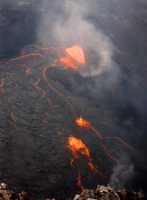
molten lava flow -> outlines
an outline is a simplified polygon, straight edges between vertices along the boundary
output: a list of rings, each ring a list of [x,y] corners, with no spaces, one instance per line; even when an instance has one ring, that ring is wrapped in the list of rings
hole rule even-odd
[[[2,82],[0,86],[1,87],[3,87],[5,79],[3,77]]]
[[[66,48],[65,51],[67,55],[67,57],[62,57],[58,60],[64,65],[65,65],[65,66],[64,70],[65,69],[69,67],[73,68],[73,69],[77,70],[78,68],[75,63],[75,61],[76,61],[81,64],[85,64],[84,53],[82,48],[77,45],[75,46],[73,46],[69,48]]]
[[[65,65],[65,66],[64,70],[65,69],[69,67],[74,68],[72,69],[77,69],[77,66],[73,63],[75,62],[71,62],[73,61],[69,58],[63,57],[64,58],[60,58],[60,62]]]
[[[85,64],[84,53],[82,48],[77,45],[75,46],[73,46],[69,48],[66,48],[66,51],[70,56],[81,64]]]
[[[29,45],[25,46],[22,50],[21,48],[21,53],[23,53],[24,49],[29,48],[27,47],[32,47],[33,46],[38,47],[43,50],[47,50],[51,48],[42,48],[41,46],[34,44]]]
[[[72,136],[70,136],[67,143],[67,147],[69,147],[72,151],[74,155],[76,155],[76,151],[80,151],[80,152],[88,157],[90,157],[89,151],[87,147],[83,144],[81,140],[76,138]]]
[[[44,118],[43,121],[43,122],[47,123],[46,120],[46,118],[49,117],[48,111],[50,108],[45,112],[45,115],[48,117]],[[52,104],[50,100],[49,99],[48,97],[47,100],[50,105],[51,108],[52,106]]]
[[[10,66],[13,61],[19,60],[32,56],[39,56],[45,59],[45,57],[39,53],[34,54],[36,53],[32,53],[27,55],[22,56],[12,59],[10,59],[7,63],[6,62],[4,66],[5,68],[8,63],[9,65]]]
[[[34,85],[35,86],[37,90],[42,91],[39,87],[38,85],[40,81],[40,77],[38,80]],[[46,91],[43,91],[43,95],[42,93],[41,98],[43,98],[43,97],[46,93]]]
[[[47,66],[43,71],[43,75],[45,80],[50,87],[58,94],[63,97],[63,98],[69,105],[72,109],[74,113],[76,118],[77,118],[76,112],[75,111],[73,107],[66,98],[65,96],[64,98],[64,95],[58,92],[48,81],[46,77],[45,73],[48,68]]]
[[[6,109],[7,109],[8,113],[9,111],[14,122],[16,122],[16,121],[13,115],[14,115],[13,112],[11,112],[0,100],[0,104]]]
[[[110,159],[112,159],[114,161],[119,165],[120,165],[123,170],[125,170],[124,166],[123,168],[122,166],[118,161],[118,160],[112,157],[107,150],[105,146],[102,142],[102,140],[107,139],[116,139],[122,142],[123,143],[138,154],[141,160],[143,161],[143,160],[140,156],[135,150],[134,148],[129,145],[119,138],[117,137],[104,137],[103,139],[96,129],[95,130],[91,124],[89,124],[91,123],[85,120],[80,117],[81,118],[77,118],[76,121],[77,125],[82,126],[83,126],[87,129],[91,128],[98,136],[100,140],[101,145],[105,150]]]
[[[93,173],[97,173],[105,178],[108,178],[102,174],[102,173],[97,170],[97,166],[94,166],[92,163],[92,161],[90,157],[89,151],[85,144],[83,144],[83,142],[79,139],[76,138],[72,136],[69,136],[67,143],[64,145],[67,147],[71,150],[74,157],[74,158],[71,159],[71,164],[73,167],[73,162],[75,159],[81,157],[76,153],[79,152],[82,154],[87,156],[89,160],[88,164],[90,167]],[[78,170],[79,178],[78,176],[78,181],[77,185],[81,187],[82,191],[83,190],[82,186],[79,183],[81,182],[80,177],[81,179],[81,176]]]
[[[13,131],[17,131],[18,129],[10,120],[6,120],[16,128],[10,131],[12,132],[10,133],[14,134]],[[15,137],[16,137],[16,136],[15,135]]]
[[[10,103],[11,103],[11,101],[7,95],[6,96],[4,90],[1,88],[3,95],[5,95],[7,98]]]
[[[83,154],[87,155],[89,158],[89,151],[86,147],[82,142],[82,141],[72,136],[70,136],[68,140],[67,144],[64,145],[67,146],[71,150],[74,157],[74,158],[71,159],[71,164],[74,168],[73,163],[74,159],[78,158],[79,157],[76,153],[76,151],[79,151]],[[78,180],[77,184],[81,189],[82,191],[84,188],[81,184],[81,175],[79,171],[77,169],[78,175],[77,180]]]
[[[25,71],[27,72],[26,76],[30,75],[29,74],[30,68],[29,68]]]
[[[10,79],[14,82],[16,87],[18,87],[18,85],[15,81],[11,76],[13,76],[17,74],[10,72],[12,73],[8,73],[8,72],[10,69],[12,62],[20,60],[23,60],[32,56],[39,56],[45,59],[45,57],[39,53],[31,53],[26,55],[25,55],[12,59],[11,59],[7,62],[4,64],[2,74],[2,84],[1,82],[0,87],[2,91],[3,95],[5,95],[7,98],[9,102],[10,103],[12,104],[10,99],[5,93],[3,87],[4,89],[5,83],[5,82],[10,80]],[[13,123],[9,120],[6,120],[15,128],[10,130],[11,134],[13,134],[16,138],[22,142],[23,141],[19,139],[14,133],[14,131],[18,131],[18,127],[14,124],[15,122],[16,124],[16,119],[14,117],[14,113],[9,109],[0,101],[0,103],[11,115],[12,120],[13,118],[14,123]],[[30,75],[29,74],[30,69],[29,67],[26,71],[26,76]],[[42,98],[45,94],[44,90],[43,92],[43,95],[41,96]],[[22,66],[20,65],[25,66],[25,64],[19,64],[20,66]],[[16,68],[17,66],[18,64],[16,64]],[[6,80],[6,76],[8,77]],[[17,76],[19,76],[18,73]],[[18,91],[20,91],[19,89]],[[13,149],[12,147],[11,149]]]
[[[89,129],[90,125],[90,122],[86,121],[87,120],[82,119],[82,117],[79,118],[78,119],[77,117],[76,122],[78,126],[83,126],[87,129]]]
[[[78,175],[77,180],[78,180],[77,184],[81,189],[83,192],[84,188],[81,184],[81,175],[79,171],[77,169]]]
[[[77,115],[71,103],[67,99],[71,98],[75,99],[72,97],[67,97],[62,94],[55,89],[49,82],[46,76],[46,71],[49,67],[53,67],[58,65],[62,63],[65,67],[64,69],[70,67],[78,71],[81,65],[85,64],[85,61],[83,49],[77,45],[73,46],[69,48],[64,48],[59,45],[53,44],[57,46],[55,47],[43,48],[38,45],[34,44],[33,45],[29,45],[25,47],[21,50],[21,53],[24,53],[24,50],[33,46],[39,48],[39,51],[52,49],[57,51],[58,55],[57,59],[51,58],[50,54],[45,57],[45,56],[40,53],[32,53],[15,58],[10,60],[4,64],[2,75],[2,80],[0,86],[2,93],[6,97],[7,97],[6,101],[6,105],[12,105],[7,108],[4,103],[0,101],[0,106],[3,106],[10,115],[12,120],[6,120],[14,127],[10,131],[15,137],[21,141],[14,133],[14,131],[18,131],[18,127],[14,124],[17,123],[11,108],[13,108],[12,104],[14,99],[9,98],[5,93],[5,88],[4,88],[6,81],[11,79],[15,84],[18,92],[18,85],[14,79],[14,73],[8,73],[11,66],[12,62],[25,60],[32,56],[38,56],[45,59],[49,57],[53,63],[48,67],[42,69],[43,77],[38,73],[39,78],[34,74],[36,82],[34,82],[34,87],[39,91],[44,92],[40,97],[46,99],[49,104],[49,108],[45,111],[45,117],[43,120],[44,123],[59,126],[69,126],[74,123],[81,127],[85,127],[85,129],[90,129],[96,133],[99,138],[101,146],[110,158],[111,159],[121,166],[123,170],[125,170],[116,159],[111,156],[103,142],[104,139],[109,139],[118,140],[131,149],[137,153],[134,148],[129,145],[119,138],[117,137],[102,137],[98,132],[91,124],[89,121],[87,121],[81,117],[77,117]],[[53,123],[47,122],[47,117],[49,117],[48,111],[53,106],[49,98],[44,95],[48,92],[40,89],[39,84],[41,85],[41,77],[48,85],[55,92],[63,98],[73,111],[75,116],[75,121],[67,125],[61,125]],[[99,170],[98,172],[97,166],[92,165],[92,160],[90,156],[89,150],[86,146],[81,140],[74,137],[70,135],[67,142],[65,146],[69,148],[73,155],[73,158],[71,158],[71,164],[74,168],[73,163],[76,158],[80,158],[79,153],[86,156],[88,159],[88,165],[93,173],[97,173],[105,178],[106,178]],[[26,78],[28,79],[25,82],[30,78],[29,74],[30,70],[33,77],[33,70],[24,64],[16,64],[16,68],[18,66],[24,69]],[[81,174],[77,169],[78,176],[77,181],[78,179],[77,185],[83,190],[84,188],[81,184]],[[111,125],[104,122],[98,122],[106,125]],[[18,78],[19,74],[15,74]],[[0,148],[1,149],[8,149],[6,148]],[[12,149],[17,149],[15,148],[9,148]],[[13,120],[13,124],[11,121]]]

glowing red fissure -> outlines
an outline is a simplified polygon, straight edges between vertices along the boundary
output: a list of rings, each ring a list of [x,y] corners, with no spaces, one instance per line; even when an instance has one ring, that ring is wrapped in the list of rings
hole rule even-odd
[[[76,119],[76,122],[78,126],[83,126],[87,129],[91,128],[98,136],[100,140],[101,145],[105,150],[110,159],[111,159],[117,163],[117,164],[121,166],[123,170],[125,169],[118,161],[118,160],[112,157],[108,152],[105,146],[102,142],[102,140],[107,139],[116,139],[123,143],[135,152],[136,152],[138,156],[139,156],[142,161],[144,160],[140,157],[140,156],[135,150],[134,148],[126,143],[121,139],[117,137],[106,137],[102,138],[96,129],[95,130],[91,124],[89,124],[91,123],[85,120],[80,117],[81,118]]]
[[[109,157],[111,159],[121,166],[123,170],[125,170],[116,159],[111,156],[102,142],[102,140],[107,139],[113,139],[118,140],[134,151],[139,155],[135,150],[134,148],[129,145],[119,138],[117,137],[104,137],[103,139],[96,129],[92,126],[90,122],[85,120],[80,117],[78,118],[74,109],[74,108],[69,102],[66,98],[70,97],[66,97],[55,89],[48,81],[45,75],[45,73],[48,67],[46,67],[43,71],[43,75],[45,80],[50,87],[58,94],[63,97],[63,98],[69,105],[72,109],[75,115],[75,120],[77,125],[89,129],[89,128],[95,132],[98,136],[100,140],[101,145],[105,150],[105,151]],[[68,67],[72,67],[73,69],[77,70],[77,66],[75,65],[75,61],[76,61],[81,64],[85,64],[84,53],[82,49],[82,48],[77,45],[69,48],[66,48],[64,53],[66,53],[67,57],[62,57],[58,60],[65,66],[64,70]],[[81,140],[81,142],[78,142],[78,145],[82,145],[80,147],[76,146],[76,143],[72,143],[70,140],[68,148],[72,151],[74,158],[71,159],[71,165],[73,165],[73,161],[79,156],[76,154],[76,150],[82,152],[80,153],[87,156],[89,160],[88,164],[93,172],[105,177],[102,173],[97,170],[97,166],[94,166],[90,157],[89,151],[86,146],[85,147]],[[31,56],[39,56],[45,59],[46,59],[42,54],[38,53],[32,53],[30,54],[18,57],[14,59],[10,59],[6,64],[5,62],[4,68],[8,65],[9,68],[11,64],[14,61],[21,60],[25,58],[27,58]],[[40,48],[41,49],[59,49],[59,50],[63,49],[59,44],[58,47],[55,47],[43,48],[37,45],[33,44],[34,45],[29,45],[22,49],[21,52],[27,47],[35,46]],[[4,86],[5,82],[4,74],[6,75],[13,74],[15,73],[5,73],[3,70],[2,75],[2,81],[0,86],[1,88]],[[14,115],[1,101],[0,104],[9,112],[10,112],[12,118],[15,123],[16,121]],[[84,186],[81,186],[81,176],[79,172],[80,171],[76,171],[78,172],[78,183],[77,183],[81,188],[83,190]],[[11,130],[11,132],[14,136],[13,132],[18,130],[17,126],[15,124],[8,120],[9,123],[12,124],[15,128]],[[40,81],[40,77],[37,82],[35,84],[36,89],[41,90],[38,85]],[[47,116],[43,121],[47,124],[46,119],[49,115],[46,110],[45,115]],[[58,62],[57,58],[51,66],[55,66]],[[26,76],[30,75],[29,74],[30,68],[29,68],[25,71],[27,72]],[[47,100],[51,108],[52,104],[48,97]],[[43,93],[40,98],[44,98],[43,97],[46,93],[44,90]],[[49,123],[55,125],[60,126],[59,124]],[[3,88],[2,90],[3,94],[5,95]],[[7,97],[10,103],[11,103],[11,100]],[[106,122],[99,122],[103,124]],[[76,139],[76,141],[79,141],[79,139]],[[18,87],[17,84],[16,82],[16,87]],[[141,160],[143,161],[142,157]],[[109,125],[111,124],[106,124]],[[69,125],[64,125],[67,126]]]
[[[81,157],[76,153],[79,152],[84,155],[88,157],[89,161],[88,164],[90,167],[93,173],[98,173],[99,175],[105,177],[103,178],[108,178],[102,174],[103,173],[97,170],[97,166],[94,166],[92,163],[92,159],[90,157],[89,150],[86,146],[81,140],[74,137],[70,135],[67,142],[66,142],[65,146],[69,148],[71,150],[74,157],[74,158],[71,159],[71,166],[75,167],[73,166],[73,162],[75,159]],[[78,176],[78,181],[77,186],[78,184],[81,188],[82,189],[83,189],[80,183],[81,183],[81,179],[80,181],[81,176],[79,171],[78,170],[79,178]]]

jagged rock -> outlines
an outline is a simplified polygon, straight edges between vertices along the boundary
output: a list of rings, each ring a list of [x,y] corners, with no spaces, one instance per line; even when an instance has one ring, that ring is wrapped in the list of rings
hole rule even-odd
[[[96,190],[95,191],[93,190],[86,189],[80,194],[82,195],[76,195],[74,199],[75,200],[115,200],[143,200],[146,198],[140,193],[130,192],[124,189],[116,192],[115,193],[114,188],[109,185],[107,185],[107,187],[99,185],[98,185]]]
[[[81,195],[75,195],[74,199],[72,200],[78,200],[80,196]]]
[[[109,184],[107,187],[99,185],[98,185],[96,190],[85,189],[80,195],[75,195],[74,199],[72,200],[145,200],[145,198],[141,193],[129,192],[129,191],[125,189],[121,190],[118,190],[116,193],[113,188]],[[7,185],[3,183],[1,183],[0,186],[0,200],[35,200],[27,196],[27,194],[23,191],[20,193],[14,193],[14,192],[7,189]],[[51,200],[51,199],[45,199],[47,200]],[[55,200],[55,198],[52,199],[53,200]]]
[[[95,192],[97,199],[102,200],[109,200],[113,199],[120,200],[119,196],[118,195],[114,190],[113,187],[112,188],[109,184],[107,187],[98,185],[96,191]]]
[[[92,197],[92,200],[95,196],[94,191],[89,189],[85,189],[81,194],[79,198],[80,200],[84,200],[89,199],[90,200]]]
[[[136,193],[133,191],[131,192],[125,189],[121,190],[118,190],[117,192],[118,196],[119,194],[120,200],[127,200],[125,199],[129,200],[127,199],[131,200],[133,199],[136,200],[144,200],[145,198],[144,197],[140,192]]]
[[[0,186],[0,200],[33,200],[32,198],[28,197],[26,193],[22,191],[21,193],[16,193],[7,189],[7,185],[3,183],[1,183]]]

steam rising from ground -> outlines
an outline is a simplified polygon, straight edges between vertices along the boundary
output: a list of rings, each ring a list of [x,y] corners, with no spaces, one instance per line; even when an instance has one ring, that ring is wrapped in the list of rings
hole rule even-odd
[[[130,66],[133,60],[137,59],[137,53],[130,62],[130,54],[126,53],[127,57],[123,56],[118,63],[123,64],[122,60],[124,60],[124,73],[120,71],[117,63],[112,60],[115,52],[115,48],[109,38],[101,30],[98,26],[88,20],[89,13],[95,17],[96,21],[103,23],[93,11],[99,12],[102,8],[97,9],[99,2],[103,4],[103,0],[99,1],[93,0],[90,1],[86,0],[65,0],[61,1],[47,0],[39,1],[42,3],[42,7],[38,5],[39,0],[35,1],[31,1],[33,6],[29,7],[30,1],[21,1],[15,0],[16,4],[20,10],[17,16],[14,25],[10,20],[10,24],[13,24],[13,30],[10,25],[8,27],[4,25],[4,31],[10,26],[11,40],[12,42],[20,44],[16,34],[21,35],[20,42],[25,41],[26,45],[29,43],[24,38],[24,34],[27,39],[30,38],[30,30],[33,39],[37,33],[39,39],[43,42],[45,40],[51,42],[59,43],[63,47],[68,48],[75,45],[81,46],[85,54],[86,64],[83,72],[80,72],[82,76],[81,76],[76,72],[72,73],[72,77],[68,76],[68,72],[65,77],[69,79],[69,83],[65,81],[65,85],[72,85],[75,90],[74,92],[78,95],[84,95],[101,98],[106,99],[109,103],[111,95],[106,95],[108,90],[112,94],[115,89],[119,89],[114,94],[115,100],[121,100],[121,105],[124,112],[120,111],[120,119],[125,120],[124,129],[136,136],[142,138],[139,140],[142,141],[143,131],[146,135],[146,116],[144,116],[140,119],[136,109],[140,112],[141,108],[146,113],[146,94],[144,88],[146,76],[142,75],[143,79],[143,87],[139,87],[138,74],[134,71],[136,62],[134,61],[135,64]],[[126,39],[129,32],[124,32],[125,37],[121,37],[121,34],[125,29],[123,25],[124,15],[128,21],[129,17],[125,12],[121,15],[118,8],[115,10],[115,4],[111,3],[116,1],[113,1],[105,1],[106,5],[111,4],[114,10],[112,10],[112,15],[105,16],[109,13],[101,11],[106,18],[107,23],[104,24],[109,34],[111,24],[110,22],[114,21],[114,31],[110,31],[110,35],[116,40],[115,44],[119,43],[118,47],[124,46],[128,43],[129,48],[129,52],[131,52],[130,48],[133,44]],[[125,164],[126,171],[123,171],[119,165],[115,166],[109,183],[117,189],[123,188],[128,180],[127,175],[131,178],[134,174],[135,164],[126,161],[126,154],[123,159],[119,162]],[[135,32],[130,31],[134,42],[140,44],[140,40],[136,40]],[[42,17],[40,22],[40,13],[39,17],[31,11],[36,9],[39,14],[40,12]],[[132,135],[128,134],[126,139],[129,139],[130,144]],[[8,42],[5,46],[11,49],[10,42]],[[131,109],[125,108],[126,104],[131,105]],[[137,52],[142,52],[142,46],[139,50],[137,47]],[[121,81],[120,76],[123,77],[123,84]],[[122,130],[116,134],[121,135]],[[129,87],[129,82],[130,82],[133,87]],[[140,131],[135,132],[135,131],[134,127]],[[139,144],[134,145],[139,149]],[[22,12],[23,5],[25,5],[23,9],[26,12]],[[140,122],[144,118],[143,122],[140,126]],[[127,1],[119,1],[118,2],[124,3]],[[146,71],[142,68],[142,73]],[[142,60],[145,64],[146,59]],[[119,22],[119,26],[115,26]],[[17,38],[17,42],[13,39]],[[143,127],[141,131],[139,127]],[[93,9],[96,4],[96,9]],[[4,22],[6,17],[3,17]],[[3,41],[8,41],[2,38]],[[140,134],[137,136],[134,133]],[[105,9],[107,6],[103,5]],[[130,24],[132,24],[130,17]],[[112,133],[109,130],[108,133]],[[145,42],[144,40],[141,44]],[[144,145],[145,150],[145,142]]]
[[[134,168],[133,164],[130,164],[130,162],[127,158],[129,157],[126,155],[125,156],[120,159],[120,160],[123,164],[123,166],[125,169],[126,170],[122,170],[122,167],[120,165],[116,165],[113,170],[113,174],[111,176],[110,181],[110,185],[112,185],[113,186],[115,190],[122,189],[126,188],[125,187],[125,185],[128,181],[128,177],[131,178],[135,175]]]
[[[114,51],[114,47],[108,37],[106,36],[95,28],[93,24],[92,24],[86,20],[86,16],[89,11],[89,3],[87,2],[83,4],[82,5],[82,0],[81,2],[77,1],[71,1],[67,0],[63,2],[64,6],[62,9],[62,5],[59,6],[61,11],[58,17],[53,15],[50,16],[46,14],[43,17],[43,23],[45,23],[45,27],[50,26],[50,22],[46,22],[48,17],[48,21],[50,21],[50,18],[55,19],[52,31],[52,33],[56,41],[65,47],[70,47],[74,45],[78,45],[82,47],[85,53],[86,52],[88,57],[90,55],[89,60],[91,57],[91,62],[90,62],[85,66],[84,67],[84,71],[80,74],[83,76],[95,76],[114,68],[112,64],[112,58]],[[44,35],[41,30],[38,35],[42,37],[42,33]],[[45,34],[46,34],[47,37],[47,31]]]
[[[66,1],[65,12],[66,12],[70,15],[69,16],[68,20],[64,22],[60,21],[58,21],[55,27],[55,36],[57,40],[65,46],[76,44],[80,45],[85,51],[89,52],[94,53],[96,58],[95,59],[90,65],[91,66],[87,66],[83,74],[81,75],[87,76],[92,75],[90,76],[97,75],[98,75],[107,70],[111,68],[111,59],[113,52],[113,47],[108,38],[100,32],[95,29],[93,25],[84,20],[84,13],[86,12],[86,8],[81,7],[78,3]]]

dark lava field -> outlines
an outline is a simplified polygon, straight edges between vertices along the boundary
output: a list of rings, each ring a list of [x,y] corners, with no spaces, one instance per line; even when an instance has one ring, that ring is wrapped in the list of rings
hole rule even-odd
[[[146,179],[147,175],[147,73],[146,67],[147,63],[147,2],[143,0],[90,0],[76,0],[50,1],[44,0],[18,1],[0,0],[0,181],[9,185],[11,190],[18,191],[26,191],[30,197],[41,199],[49,198],[64,199],[72,198],[84,188],[95,189],[97,185],[112,185],[116,190],[124,188],[147,195]],[[76,46],[76,51],[70,54],[66,52]],[[80,142],[68,143],[71,137]],[[82,124],[78,123],[80,119]]]

